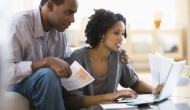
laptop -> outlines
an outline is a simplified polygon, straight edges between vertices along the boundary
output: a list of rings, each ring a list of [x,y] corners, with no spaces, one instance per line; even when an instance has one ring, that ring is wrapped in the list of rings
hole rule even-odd
[[[134,104],[130,102],[132,102],[136,103],[137,102],[141,102],[145,103],[145,102],[149,103],[154,102],[159,102],[170,97],[175,89],[177,85],[178,81],[180,77],[180,75],[184,66],[186,62],[185,59],[184,61],[174,62],[173,63],[171,67],[168,75],[167,76],[166,80],[162,89],[162,90],[159,95],[147,94],[138,95],[138,97],[136,99],[132,98],[123,98],[117,101],[120,102],[129,102],[130,104]]]

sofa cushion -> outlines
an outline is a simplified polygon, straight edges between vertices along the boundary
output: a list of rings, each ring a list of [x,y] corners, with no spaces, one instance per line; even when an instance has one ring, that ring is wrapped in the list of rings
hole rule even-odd
[[[3,103],[5,110],[30,110],[29,102],[26,98],[19,94],[15,92],[11,92],[7,91],[2,94],[4,94],[3,97],[4,95]]]

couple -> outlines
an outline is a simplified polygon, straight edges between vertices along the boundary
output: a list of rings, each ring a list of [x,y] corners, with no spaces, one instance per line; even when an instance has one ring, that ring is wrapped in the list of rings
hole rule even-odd
[[[78,109],[105,101],[112,100],[122,97],[135,97],[137,96],[136,92],[152,93],[153,92],[159,93],[161,89],[162,85],[158,85],[158,88],[153,88],[144,82],[139,80],[138,77],[129,64],[125,64],[120,61],[122,54],[120,49],[123,39],[127,37],[126,30],[126,22],[124,17],[120,14],[114,14],[113,12],[102,9],[95,10],[95,12],[90,18],[85,30],[85,34],[87,38],[86,42],[91,46],[89,47],[85,47],[77,50],[72,53],[70,48],[68,45],[66,36],[64,32],[75,20],[73,15],[77,12],[78,4],[78,0],[42,0],[39,8],[32,10],[21,12],[13,16],[13,20],[10,26],[11,30],[9,37],[12,48],[11,55],[13,56],[8,60],[12,61],[8,68],[9,72],[7,74],[10,79],[10,90],[18,93],[27,98],[30,103],[31,107],[35,108],[38,110],[64,110],[66,107],[70,109]],[[63,89],[59,78],[68,78],[72,74],[69,65],[75,60],[79,62],[96,80],[83,88],[69,92]],[[133,90],[128,89],[117,91],[118,84],[120,84],[124,87],[131,87]]]

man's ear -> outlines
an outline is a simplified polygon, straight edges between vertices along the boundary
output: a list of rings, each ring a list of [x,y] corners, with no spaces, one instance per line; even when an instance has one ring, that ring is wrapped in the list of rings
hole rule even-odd
[[[47,5],[48,8],[51,12],[53,10],[54,2],[52,0],[48,0]]]

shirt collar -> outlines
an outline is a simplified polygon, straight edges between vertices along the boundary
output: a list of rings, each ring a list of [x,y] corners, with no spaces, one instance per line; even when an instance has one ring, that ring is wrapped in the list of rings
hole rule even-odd
[[[44,34],[43,28],[42,25],[41,16],[40,11],[40,7],[39,7],[35,9],[34,10],[34,38],[43,36]]]

